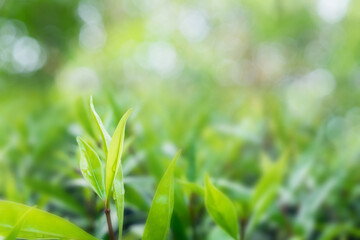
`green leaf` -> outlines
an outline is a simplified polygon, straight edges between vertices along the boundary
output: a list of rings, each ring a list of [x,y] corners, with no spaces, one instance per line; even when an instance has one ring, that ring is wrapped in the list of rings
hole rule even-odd
[[[92,115],[100,132],[104,148],[104,151],[107,156],[109,146],[111,141],[111,138],[104,125],[101,119],[97,113],[94,106],[92,97],[90,97],[90,105],[92,113]]]
[[[146,223],[143,235],[143,240],[163,240],[166,238],[169,228],[173,211],[174,205],[174,170],[176,162],[181,152],[179,151],[176,155],[173,160],[170,164],[165,173],[161,179],[158,186],[154,197],[152,203]]]
[[[238,221],[235,208],[231,200],[224,194],[214,186],[212,184],[207,174],[205,177],[205,205],[207,210],[213,219],[215,223],[225,230],[229,235],[235,239],[238,239]]]
[[[123,116],[117,126],[113,135],[110,145],[107,157],[106,168],[106,182],[105,180],[106,188],[106,196],[105,207],[109,207],[109,204],[111,196],[111,192],[115,178],[119,169],[121,162],[121,157],[123,150],[124,141],[125,129],[126,122],[132,110],[133,109],[129,109]]]
[[[266,170],[261,178],[255,187],[255,188],[250,201],[250,206],[252,214],[246,229],[246,237],[250,236],[255,228],[261,220],[264,215],[269,207],[273,202],[277,195],[278,190],[281,184],[286,168],[288,156],[288,152],[286,152],[280,157],[281,158],[270,166],[269,164],[270,169]]]
[[[44,181],[44,179],[25,178],[25,183],[29,188],[46,197],[48,197],[51,202],[65,209],[74,212],[72,213],[77,213],[83,216],[87,216],[86,211],[83,204],[79,203],[76,198],[70,195],[63,187],[60,183],[53,183],[48,181]]]
[[[195,193],[200,196],[203,197],[205,195],[204,192],[204,188],[193,182],[191,182],[184,180],[177,180],[177,182],[181,184],[184,189],[191,193]]]
[[[122,238],[123,223],[124,215],[124,192],[125,194],[124,187],[122,171],[122,167],[120,163],[118,173],[115,179],[114,184],[114,198],[116,206],[118,220],[119,230],[118,228],[119,234],[119,240],[123,239]]]
[[[87,233],[75,225],[64,219],[44,211],[37,209],[33,209],[27,216],[17,236],[18,238],[31,239],[54,239],[77,240],[96,240],[96,238]],[[31,208],[25,205],[7,201],[0,200],[0,236],[4,236],[8,235],[23,215]]]
[[[28,215],[33,209],[34,208],[29,208],[20,218],[15,225],[11,231],[4,239],[5,240],[16,240],[17,235],[18,237],[19,232],[21,229],[23,225],[25,220]]]
[[[84,140],[78,136],[77,141],[81,152],[80,167],[82,174],[86,180],[93,189],[98,195],[102,199],[104,199],[105,193],[104,180],[104,176],[102,163],[94,149]]]
[[[75,108],[76,106],[76,115],[81,125],[86,132],[90,134],[89,135],[95,138],[96,138],[96,136],[94,132],[92,123],[90,120],[91,118],[89,110],[87,106],[88,106],[86,102],[83,98],[79,98],[76,103]]]
[[[278,161],[272,164],[271,168],[264,172],[263,175],[257,184],[252,195],[251,200],[252,207],[255,208],[258,203],[262,201],[262,199],[268,191],[272,186],[279,186],[283,178],[283,177],[285,170],[288,157],[288,153],[286,151],[281,157]]]

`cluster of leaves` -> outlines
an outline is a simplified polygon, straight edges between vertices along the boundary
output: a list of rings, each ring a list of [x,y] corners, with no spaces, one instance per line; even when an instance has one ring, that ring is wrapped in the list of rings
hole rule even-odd
[[[324,184],[316,188],[303,198],[299,193],[304,181],[315,164],[313,159],[307,159],[294,163],[292,169],[288,168],[289,160],[295,153],[285,152],[275,162],[263,154],[261,160],[261,176],[252,190],[239,183],[218,178],[211,178],[204,174],[201,180],[191,180],[192,172],[185,168],[183,160],[177,164],[183,167],[174,169],[178,153],[163,176],[159,176],[159,183],[151,205],[147,207],[147,199],[154,194],[146,190],[150,178],[133,177],[128,174],[137,162],[129,159],[124,163],[121,159],[123,153],[133,151],[130,146],[133,141],[131,137],[124,144],[125,124],[132,110],[127,111],[122,117],[111,138],[91,101],[89,115],[84,111],[82,123],[85,129],[86,123],[93,122],[96,131],[88,131],[90,136],[77,138],[80,151],[80,171],[88,184],[98,196],[98,201],[90,206],[96,211],[105,210],[111,239],[112,232],[118,233],[119,238],[130,235],[129,220],[126,214],[126,209],[132,211],[133,207],[141,212],[150,211],[144,227],[137,236],[142,235],[143,239],[166,239],[170,228],[173,239],[187,239],[191,234],[193,238],[201,239],[205,236],[209,239],[253,239],[264,234],[271,233],[266,222],[276,224],[279,232],[285,236],[301,239],[305,239],[317,232],[316,214],[331,192],[341,187],[347,176],[334,174],[334,178],[324,179]],[[9,239],[17,237],[24,238],[97,239],[107,237],[96,232],[92,236],[65,220],[37,209],[6,201],[1,201],[0,228],[1,234]],[[39,190],[55,199],[77,214],[83,214],[76,201],[68,196],[61,188],[32,180]],[[329,225],[321,234],[321,239],[330,239],[345,231],[352,236],[358,236],[358,233],[351,223],[339,225]],[[319,146],[321,134],[312,145],[307,155],[316,156],[325,146]],[[117,227],[113,231],[111,221],[115,216],[108,213],[112,207],[117,213]],[[191,159],[191,151],[184,147],[184,160]],[[154,167],[157,162],[149,155],[149,167]],[[10,199],[15,187],[8,185],[10,194],[5,196]],[[144,187],[140,190],[133,184],[136,180]],[[11,173],[5,164],[1,171],[7,174]],[[213,137],[207,133],[208,142],[213,141],[219,137]],[[298,207],[295,213],[290,213],[292,205]],[[95,222],[96,226],[100,224],[105,226],[107,222]],[[288,181],[283,185],[283,177],[288,177]],[[211,228],[215,222],[220,228]],[[296,196],[301,196],[301,201],[297,202]],[[196,165],[197,171],[204,171]],[[178,180],[174,181],[175,172]],[[205,208],[209,214],[204,214]],[[159,172],[150,168],[154,173]],[[323,176],[318,173],[317,178]],[[207,232],[209,228],[214,230]]]
[[[112,195],[115,201],[119,225],[119,239],[122,239],[122,233],[124,213],[124,189],[123,176],[121,164],[121,157],[124,145],[125,128],[126,122],[132,110],[128,110],[121,119],[112,137],[107,132],[100,118],[96,112],[91,99],[91,108],[93,116],[101,133],[104,149],[106,153],[106,171],[104,171],[103,163],[94,149],[83,139],[79,137],[77,139],[81,152],[80,168],[83,175],[88,183],[96,193],[104,202],[105,211],[108,223],[110,239],[114,239],[110,213],[110,202]],[[28,207],[24,205],[6,201],[0,201],[0,208],[1,215],[0,220],[0,235],[6,234],[5,240],[9,240],[19,238],[31,239],[36,238],[74,239],[97,239],[90,235],[66,220],[40,210]],[[154,198],[145,227],[143,239],[147,240],[156,239],[165,239],[167,234],[174,205],[174,172],[175,164],[181,152],[178,153],[170,164],[159,184],[156,192]]]
[[[205,175],[205,188],[191,182],[181,181],[181,185],[186,189],[198,194],[204,198],[206,208],[214,221],[234,239],[244,239],[248,238],[275,197],[283,176],[286,164],[287,154],[274,164],[266,160],[266,171],[249,198],[233,202],[223,193],[211,183],[209,176]],[[106,161],[102,160],[92,146],[80,136],[77,140],[81,153],[80,164],[80,169],[83,176],[89,185],[103,202],[108,226],[110,239],[114,239],[110,212],[111,198],[114,197],[118,220],[118,231],[119,239],[122,239],[122,233],[124,218],[124,202],[125,197],[124,182],[121,158],[124,148],[124,139],[126,122],[132,110],[128,110],[122,117],[118,124],[111,138],[95,109],[91,98],[90,103],[91,113],[101,136],[103,150],[106,156]],[[0,234],[8,236],[4,239],[27,238],[93,239],[95,238],[64,219],[37,209],[9,201],[0,201],[1,212],[0,223],[1,229]],[[174,208],[174,178],[175,164],[181,152],[178,152],[161,179],[155,194],[153,200],[145,226],[142,239],[165,239],[170,226],[172,213]],[[238,222],[242,223],[239,232]]]

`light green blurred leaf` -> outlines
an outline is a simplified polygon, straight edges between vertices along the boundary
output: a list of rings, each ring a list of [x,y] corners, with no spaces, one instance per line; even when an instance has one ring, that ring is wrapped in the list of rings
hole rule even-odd
[[[0,161],[0,171],[1,177],[0,188],[0,192],[4,192],[3,193],[6,199],[13,200],[13,201],[22,200],[17,187],[15,177],[6,163]]]
[[[160,181],[155,194],[144,229],[143,240],[163,240],[166,238],[169,228],[174,206],[174,170],[176,162],[181,152],[179,151],[174,158],[167,169],[165,173]]]
[[[204,192],[204,188],[193,182],[191,182],[184,180],[177,180],[177,182],[181,184],[184,189],[191,193],[195,193],[202,197],[206,194]]]
[[[285,152],[278,161],[269,165],[270,169],[267,169],[255,187],[254,191],[251,197],[250,203],[251,211],[251,216],[248,224],[246,230],[246,237],[249,237],[264,215],[269,207],[273,202],[277,194],[283,178],[286,169],[288,156],[288,152]]]
[[[15,225],[11,231],[4,239],[5,240],[16,240],[16,238],[23,225],[25,220],[28,215],[33,209],[34,208],[29,208],[20,218]]]
[[[224,194],[214,186],[212,184],[207,174],[205,177],[205,205],[207,210],[213,219],[215,223],[225,230],[229,235],[235,239],[238,239],[239,228],[238,227],[238,221],[235,208],[231,200]]]
[[[253,208],[256,208],[256,205],[261,201],[265,194],[271,186],[277,186],[280,184],[284,174],[288,157],[288,153],[284,153],[276,163],[272,164],[271,168],[264,172],[263,175],[259,181],[256,185],[253,193],[251,199],[251,203]]]
[[[79,214],[86,217],[86,212],[84,206],[80,203],[61,186],[61,184],[51,183],[53,182],[44,181],[43,179],[27,178],[25,182],[27,186],[36,192],[41,193],[41,195],[47,199],[46,202],[50,201],[55,204],[63,208]],[[42,206],[39,203],[38,206]]]
[[[141,189],[137,189],[137,188],[128,184],[126,186],[125,184],[126,200],[125,198],[126,203],[135,207],[142,211],[147,211],[150,209],[151,199],[148,200],[147,196],[144,191],[141,191]]]
[[[105,206],[108,207],[111,196],[111,192],[115,178],[119,169],[119,167],[121,163],[121,157],[123,150],[124,137],[125,133],[125,128],[126,122],[132,110],[133,109],[129,109],[123,116],[115,130],[114,134],[111,141],[107,157],[106,168],[106,182],[105,180],[106,188],[106,197]]]
[[[118,173],[115,179],[114,184],[114,194],[113,196],[115,201],[118,219],[119,230],[119,240],[123,239],[122,238],[122,233],[124,217],[124,194],[125,194],[123,178],[122,171],[122,167],[120,163]]]
[[[96,238],[87,233],[75,225],[64,219],[44,211],[36,209],[33,209],[28,215],[24,221],[21,229],[18,234],[17,238],[32,239],[50,239],[87,240],[96,240]],[[0,200],[0,235],[7,235],[23,215],[31,208],[25,205],[7,201]]]
[[[269,156],[263,152],[262,152],[260,156],[260,163],[261,171],[264,173],[272,168],[273,164],[274,164],[271,160]]]
[[[93,189],[98,195],[103,200],[105,196],[104,177],[103,168],[102,163],[94,149],[82,138],[78,137],[77,140],[81,152],[80,167],[82,174],[86,180]]]
[[[109,146],[111,141],[111,138],[104,125],[101,119],[97,113],[94,106],[92,97],[90,97],[90,104],[92,115],[100,132],[104,148],[104,151],[107,156]]]
[[[81,98],[79,98],[76,102],[76,106],[75,104],[76,110],[76,115],[81,125],[86,132],[91,136],[95,138],[96,136],[94,132],[92,122],[90,121],[91,117],[91,113],[89,112],[87,103],[86,103],[85,99]]]

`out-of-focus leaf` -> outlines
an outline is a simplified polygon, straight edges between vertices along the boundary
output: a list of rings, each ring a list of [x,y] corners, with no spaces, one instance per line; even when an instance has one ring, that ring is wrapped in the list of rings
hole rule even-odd
[[[86,102],[83,98],[79,98],[76,103],[76,114],[78,119],[81,124],[81,125],[86,131],[91,136],[95,138],[96,136],[94,132],[92,122],[90,121],[91,117],[87,106],[89,106],[84,102]]]
[[[247,204],[249,201],[251,197],[251,189],[237,182],[230,181],[226,179],[218,179],[217,182],[217,186],[222,189],[223,192],[232,199],[234,199],[238,201],[243,204]]]
[[[218,226],[214,226],[210,231],[208,235],[208,240],[232,240],[233,238],[226,232],[221,228]]]
[[[105,196],[104,177],[103,168],[102,163],[94,149],[84,140],[78,136],[77,141],[81,152],[80,167],[82,174],[86,180],[93,189],[98,195],[103,200]]]
[[[11,231],[4,239],[5,240],[16,240],[16,238],[24,223],[24,221],[28,215],[33,209],[34,208],[29,208],[20,218],[15,225]]]
[[[177,180],[177,182],[181,184],[186,191],[187,189],[187,191],[195,193],[201,196],[203,196],[205,195],[204,190],[204,188],[195,183],[184,180],[179,180],[181,179]]]
[[[59,184],[55,184],[41,180],[37,179],[29,178],[27,178],[25,182],[26,182],[26,186],[30,187],[32,190],[40,193],[44,195],[47,199],[60,206],[66,209],[74,212],[84,216],[86,215],[86,212],[84,206],[75,200],[75,198],[68,194]],[[38,206],[42,206],[40,205],[38,204]]]
[[[284,153],[278,161],[272,165],[271,169],[270,169],[263,173],[263,175],[257,184],[252,195],[251,202],[252,206],[255,208],[257,203],[258,203],[270,187],[275,185],[279,185],[283,177],[285,171],[288,154]]]
[[[273,164],[274,164],[269,157],[269,156],[264,153],[261,153],[260,160],[260,166],[263,173],[264,173],[272,168]]]
[[[123,145],[125,132],[125,128],[126,122],[132,110],[133,109],[129,109],[123,116],[120,121],[115,131],[111,141],[107,157],[106,170],[106,182],[105,180],[106,188],[106,199],[105,203],[106,207],[108,207],[111,196],[111,192],[113,185],[115,177],[116,176],[119,169],[119,165],[121,164],[121,157],[123,150]]]
[[[126,203],[131,205],[143,211],[147,211],[150,209],[150,205],[151,203],[149,198],[149,200],[144,196],[143,192],[139,190],[135,187],[131,186],[128,184],[129,185],[125,185],[126,199],[125,198]]]
[[[233,204],[229,198],[214,186],[212,184],[207,174],[205,177],[205,205],[207,210],[213,219],[215,223],[225,230],[229,235],[235,239],[238,239],[238,221],[235,208]]]
[[[33,209],[27,216],[23,223],[22,227],[18,233],[17,237],[27,239],[49,239],[82,240],[96,240],[96,238],[81,229],[75,225],[64,219],[44,211],[36,209]],[[7,235],[16,224],[21,217],[31,208],[25,205],[7,201],[0,200],[0,235]]]
[[[167,169],[165,173],[160,181],[155,194],[144,229],[143,240],[163,240],[166,238],[169,228],[174,206],[174,171],[175,165],[177,160],[180,155],[180,150],[174,158]]]
[[[122,232],[124,216],[124,193],[125,193],[124,189],[124,185],[122,171],[122,167],[120,163],[118,173],[115,179],[114,184],[114,194],[113,196],[115,201],[118,219],[118,223],[119,227],[118,232],[119,230],[119,240],[123,239],[122,238]]]
[[[314,214],[325,200],[330,193],[334,188],[338,182],[338,179],[330,179],[320,187],[316,189],[313,193],[309,194],[303,201],[301,206],[296,220],[296,224],[300,226],[307,236],[310,234],[313,229],[313,216]]]
[[[252,214],[250,218],[249,222],[246,228],[246,236],[248,236],[252,233],[254,229],[261,220],[269,206],[273,201],[273,200],[276,196],[278,188],[278,186],[269,186],[269,189],[265,190],[267,191],[263,193],[263,195],[252,210]]]
[[[8,200],[20,200],[21,198],[20,194],[19,196],[18,187],[17,189],[15,178],[13,174],[7,164],[1,161],[0,162],[0,177],[2,181],[0,183],[0,192],[4,191],[3,193]]]
[[[90,105],[92,113],[92,115],[100,132],[104,148],[104,151],[107,156],[109,146],[111,141],[111,138],[104,125],[101,119],[97,113],[94,106],[92,97],[90,97]]]
[[[271,165],[271,168],[264,172],[263,175],[255,187],[255,188],[250,201],[251,211],[252,215],[246,229],[246,236],[248,237],[252,232],[256,226],[260,221],[268,208],[271,204],[276,196],[282,180],[285,172],[288,156],[287,152],[282,155],[278,161]]]

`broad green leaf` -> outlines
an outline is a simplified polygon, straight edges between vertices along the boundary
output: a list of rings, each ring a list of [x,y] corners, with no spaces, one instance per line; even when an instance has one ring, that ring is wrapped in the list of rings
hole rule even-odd
[[[205,177],[205,205],[207,210],[213,219],[215,223],[225,230],[229,235],[235,239],[238,239],[238,232],[239,232],[237,215],[236,210],[231,200],[224,194],[214,186],[212,184],[207,174]]]
[[[98,195],[103,200],[105,196],[104,177],[102,163],[94,149],[84,140],[78,136],[77,141],[81,152],[80,167],[82,174],[86,180],[93,189]]]
[[[132,110],[133,109],[129,109],[123,116],[120,121],[114,132],[110,145],[107,157],[106,168],[106,182],[105,180],[106,188],[106,197],[105,206],[108,207],[111,196],[111,192],[115,178],[119,169],[119,167],[121,163],[121,157],[123,150],[123,145],[125,132],[125,128],[126,122]]]
[[[81,229],[75,225],[64,219],[44,211],[37,209],[33,209],[27,216],[17,236],[18,238],[29,239],[53,239],[76,240],[96,240],[96,238]],[[17,223],[21,217],[31,208],[25,205],[7,201],[0,200],[0,236],[7,236],[9,233]]]
[[[118,219],[119,229],[119,240],[123,239],[122,238],[123,223],[124,217],[124,192],[125,194],[124,187],[122,171],[122,167],[120,163],[118,173],[115,179],[114,184],[114,196],[113,196],[115,201]]]
[[[5,240],[16,240],[16,238],[23,225],[25,220],[28,215],[33,209],[34,208],[29,208],[20,218],[15,225],[11,231],[4,239]]]
[[[111,138],[104,125],[101,119],[97,113],[94,106],[92,97],[90,97],[90,105],[92,113],[92,115],[100,132],[104,148],[104,151],[107,156],[109,146],[111,141]]]
[[[161,179],[158,186],[154,197],[152,203],[146,223],[142,240],[163,240],[166,238],[169,228],[173,211],[174,205],[174,173],[175,165],[177,160],[180,155],[180,150],[174,158],[167,169],[165,173]]]

